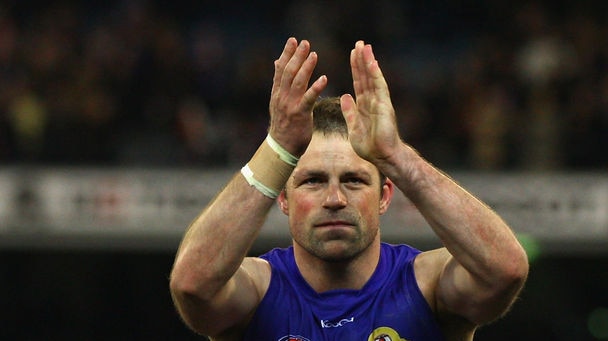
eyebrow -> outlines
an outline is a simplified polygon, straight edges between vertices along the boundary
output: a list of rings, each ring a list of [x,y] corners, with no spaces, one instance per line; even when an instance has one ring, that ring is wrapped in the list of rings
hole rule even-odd
[[[364,170],[359,170],[357,171],[349,171],[344,173],[339,177],[357,177],[366,178],[366,180],[371,180],[371,174],[368,172]]]
[[[313,170],[309,170],[303,169],[294,176],[296,178],[318,177],[327,177],[327,172],[323,171]]]
[[[294,178],[318,177],[324,178],[328,176],[328,172],[324,171],[314,170],[313,169],[309,170],[303,169],[294,176]],[[367,170],[360,169],[352,171],[347,171],[339,174],[339,178],[348,177],[360,177],[372,180],[371,179],[372,175]]]

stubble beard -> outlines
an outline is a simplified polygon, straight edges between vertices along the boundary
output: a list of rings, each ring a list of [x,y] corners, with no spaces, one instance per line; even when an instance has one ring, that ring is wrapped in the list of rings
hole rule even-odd
[[[355,233],[352,235],[335,236],[331,239],[321,239],[315,236],[314,228],[308,235],[306,244],[295,241],[310,254],[317,258],[329,263],[339,263],[351,261],[356,258],[368,248],[373,242],[379,230],[370,231],[366,234],[362,232],[360,226],[358,225],[353,227]]]

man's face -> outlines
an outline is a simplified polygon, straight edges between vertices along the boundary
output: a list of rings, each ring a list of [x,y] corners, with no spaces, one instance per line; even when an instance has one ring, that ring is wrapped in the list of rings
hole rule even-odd
[[[349,141],[339,135],[326,135],[315,133],[306,151],[300,159],[286,186],[286,191],[278,198],[282,211],[289,216],[290,231],[295,244],[315,256],[327,261],[339,261],[351,259],[363,251],[375,241],[379,241],[379,216],[387,210],[392,194],[392,186],[390,182],[381,186],[379,173],[374,165],[358,156],[352,148]]]

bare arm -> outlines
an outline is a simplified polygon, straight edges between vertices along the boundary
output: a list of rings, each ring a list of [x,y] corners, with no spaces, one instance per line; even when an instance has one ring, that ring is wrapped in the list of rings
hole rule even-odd
[[[351,54],[351,65],[356,101],[349,95],[342,96],[341,103],[348,126],[351,143],[358,154],[378,166],[417,207],[449,252],[429,252],[419,257],[425,265],[430,265],[432,269],[424,269],[422,280],[432,293],[426,297],[432,300],[431,305],[441,314],[460,316],[474,324],[481,324],[494,319],[506,311],[524,283],[528,269],[526,254],[509,228],[497,214],[421,157],[413,148],[402,142],[398,134],[394,112],[387,85],[370,46],[358,41]]]
[[[184,321],[193,329],[202,334],[215,335],[235,325],[249,314],[259,301],[261,295],[257,285],[263,285],[263,278],[254,278],[249,275],[252,266],[256,266],[263,271],[263,266],[255,263],[242,263],[251,245],[255,239],[273,202],[249,185],[240,174],[235,176],[216,198],[190,226],[179,248],[171,276],[171,291],[177,308]],[[239,214],[227,214],[227,212],[239,212]]]
[[[525,281],[529,269],[525,252],[508,226],[496,213],[448,177],[421,158],[411,149],[405,148],[402,155],[394,162],[402,163],[401,167],[397,166],[394,172],[407,171],[395,176],[400,179],[397,185],[416,206],[423,215],[449,252],[431,252],[421,255],[420,259],[424,261],[424,257],[434,257],[439,271],[434,291],[437,311],[460,316],[477,325],[492,321],[508,310]],[[435,278],[433,271],[426,273]]]
[[[270,268],[266,262],[255,258],[246,258],[247,253],[258,234],[274,201],[251,186],[241,174],[237,174],[189,227],[180,245],[171,275],[170,289],[176,306],[183,319],[191,328],[204,335],[213,336],[225,335],[243,327],[251,316],[264,294],[270,277]],[[270,134],[281,146],[294,155],[300,155],[309,143],[312,132],[311,113],[314,102],[326,85],[326,77],[321,77],[308,88],[308,83],[317,61],[316,53],[310,53],[310,45],[306,40],[298,44],[295,38],[290,38],[276,63],[270,104]]]

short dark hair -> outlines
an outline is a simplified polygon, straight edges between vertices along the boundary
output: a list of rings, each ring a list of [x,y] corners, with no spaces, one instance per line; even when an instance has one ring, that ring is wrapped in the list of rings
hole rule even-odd
[[[340,98],[338,97],[326,97],[318,99],[313,108],[313,131],[323,133],[324,135],[337,134],[348,140],[348,128],[341,109]],[[381,186],[383,186],[386,181],[386,176],[379,171],[378,170],[380,179]]]
[[[341,110],[340,99],[339,97],[326,97],[318,100],[313,107],[313,131],[328,134],[332,134],[336,133],[341,135],[345,138],[348,138],[348,129]]]

